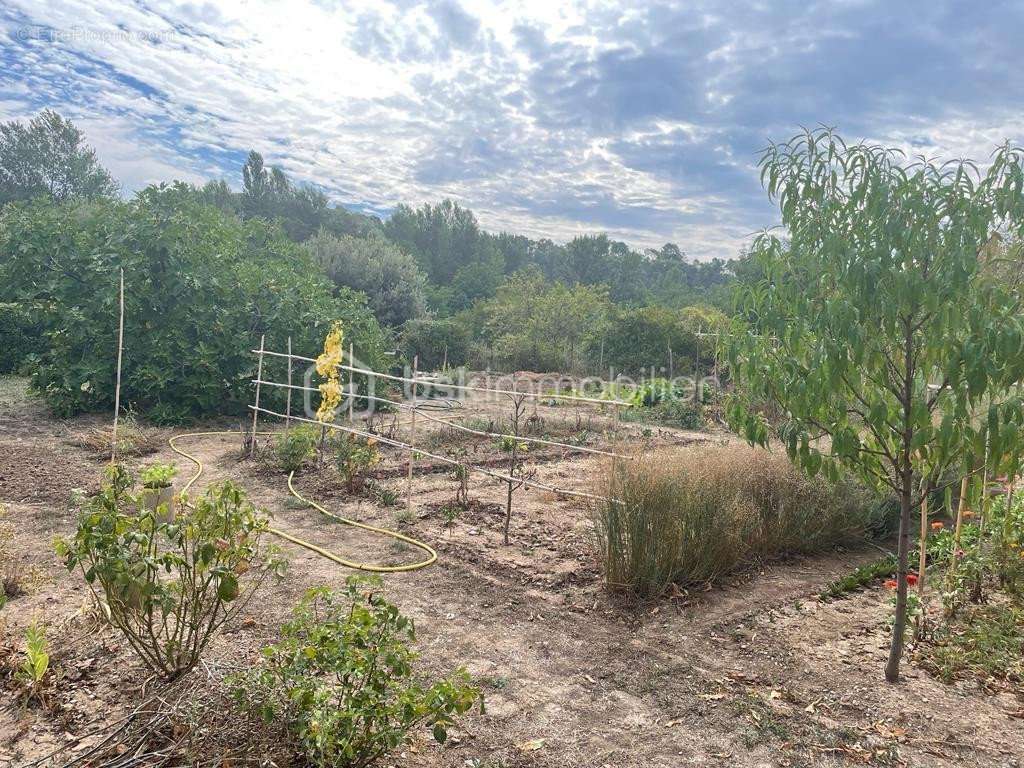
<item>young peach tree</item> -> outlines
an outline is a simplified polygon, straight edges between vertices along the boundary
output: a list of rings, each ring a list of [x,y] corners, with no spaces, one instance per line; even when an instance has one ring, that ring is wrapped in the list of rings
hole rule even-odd
[[[1024,422],[1020,399],[1010,387],[1024,377],[1024,325],[1017,286],[999,277],[1006,272],[993,263],[992,239],[1024,230],[1024,150],[1004,145],[995,152],[986,173],[965,160],[938,165],[923,158],[909,163],[899,151],[864,144],[848,145],[830,129],[820,129],[768,147],[760,162],[762,183],[781,210],[783,235],[763,233],[752,248],[753,267],[737,287],[737,316],[727,346],[738,393],[729,407],[730,423],[751,442],[766,445],[771,433],[785,444],[792,459],[811,475],[822,472],[834,479],[845,469],[899,498],[898,582],[892,643],[885,674],[890,683],[898,680],[907,610],[907,577],[912,515],[929,488],[953,470],[968,471],[986,451],[1004,470],[1016,471]],[[764,406],[783,416],[772,428],[763,414]]]

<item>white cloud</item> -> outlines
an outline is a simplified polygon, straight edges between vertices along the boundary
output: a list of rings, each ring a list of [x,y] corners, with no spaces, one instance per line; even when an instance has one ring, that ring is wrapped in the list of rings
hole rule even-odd
[[[913,26],[868,0],[836,5],[803,4],[777,10],[771,3],[724,8],[719,3],[620,5],[608,2],[552,2],[544,0],[415,3],[237,0],[143,4],[126,0],[7,1],[0,25],[0,118],[23,117],[42,107],[55,107],[80,123],[103,160],[128,189],[171,178],[237,177],[240,154],[253,147],[298,180],[319,184],[337,199],[380,209],[452,196],[474,209],[485,226],[562,239],[598,229],[641,246],[673,240],[698,257],[733,256],[752,231],[774,222],[757,188],[756,151],[768,136],[787,135],[798,122],[832,121],[884,140],[938,154],[985,154],[995,142],[1022,132],[1021,120],[1011,115],[1023,82],[1012,66],[1004,75],[995,48],[1012,61],[1013,19],[980,15],[960,60],[951,58],[947,31],[970,26],[939,2],[906,9]],[[976,85],[985,76],[1007,84],[996,94]],[[942,98],[928,98],[933,82],[945,88]],[[898,45],[884,39],[889,30],[901,30]]]

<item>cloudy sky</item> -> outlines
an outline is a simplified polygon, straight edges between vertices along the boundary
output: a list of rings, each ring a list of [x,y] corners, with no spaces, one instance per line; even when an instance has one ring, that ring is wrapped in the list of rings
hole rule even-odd
[[[196,182],[222,177],[238,187],[243,156],[253,147],[299,181],[319,184],[335,201],[384,215],[398,202],[419,203],[451,196],[473,209],[486,227],[563,240],[584,231],[604,231],[640,247],[674,240],[694,257],[733,256],[751,233],[776,221],[757,180],[756,155],[769,139],[785,139],[801,125],[834,124],[849,138],[878,140],[929,156],[983,158],[1003,139],[1024,140],[1023,2],[895,2],[780,0],[757,2],[598,2],[447,0],[436,2],[226,0],[215,3],[5,0],[0,7],[0,120],[24,117],[49,106],[74,119],[127,191],[174,177]]]

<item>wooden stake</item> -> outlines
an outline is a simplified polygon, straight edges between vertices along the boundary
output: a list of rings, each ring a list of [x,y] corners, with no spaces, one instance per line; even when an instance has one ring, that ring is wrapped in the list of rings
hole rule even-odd
[[[410,446],[414,446],[416,442],[416,416],[417,394],[418,356],[414,356],[412,376],[412,395],[411,428]],[[414,459],[415,452],[411,447],[408,454],[407,493],[407,513],[411,515],[412,511]]]
[[[263,367],[265,343],[265,335],[261,335],[258,362],[258,368],[255,398],[255,408],[253,412],[253,419],[250,449],[250,457],[255,456],[257,427],[259,411],[261,386]]]
[[[349,372],[349,403],[348,414],[350,423],[354,423],[354,402],[356,394],[355,378],[355,372]],[[350,341],[349,352],[349,365],[354,367],[354,346]]]
[[[292,395],[293,368],[292,355],[292,339],[290,335],[287,340],[287,384],[288,382],[286,413],[286,420],[285,431],[288,432],[290,428],[291,413]]]
[[[967,493],[969,481],[969,476],[965,475],[961,482],[960,493],[956,518],[954,535],[953,558],[952,563],[954,564],[959,560],[959,556],[958,552],[962,526],[963,516],[966,506]]]
[[[119,318],[118,344],[116,370],[115,403],[111,457],[111,464],[115,463],[117,450],[120,403],[121,376],[122,368],[124,321],[124,269],[120,268],[120,281],[119,304],[120,309]]]

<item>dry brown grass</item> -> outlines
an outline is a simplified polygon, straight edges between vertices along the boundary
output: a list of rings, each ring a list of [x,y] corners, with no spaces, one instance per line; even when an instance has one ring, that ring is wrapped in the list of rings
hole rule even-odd
[[[169,435],[169,430],[143,426],[131,412],[119,420],[117,453],[118,457],[140,457],[154,453],[162,447]],[[74,432],[71,437],[71,443],[89,451],[99,457],[110,457],[112,428],[108,425],[96,425]]]
[[[623,502],[599,504],[595,509],[595,522],[608,585],[639,597],[660,596],[669,585],[708,582],[749,563],[787,555],[821,550],[863,532],[870,517],[870,495],[850,483],[831,485],[822,478],[809,479],[792,466],[786,456],[759,449],[730,445],[668,451],[621,465],[602,492]]]

